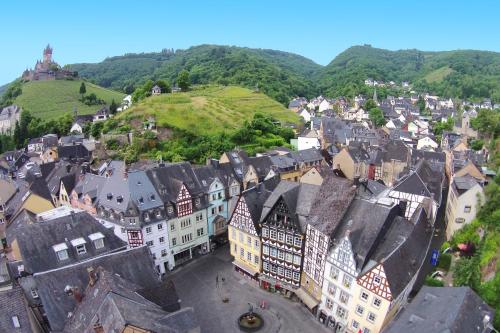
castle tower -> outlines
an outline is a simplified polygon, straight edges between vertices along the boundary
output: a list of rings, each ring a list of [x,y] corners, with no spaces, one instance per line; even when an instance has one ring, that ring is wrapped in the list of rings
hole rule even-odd
[[[49,43],[45,49],[44,48],[43,57],[43,62],[46,63],[52,63],[52,53],[53,49],[49,46],[51,45]]]

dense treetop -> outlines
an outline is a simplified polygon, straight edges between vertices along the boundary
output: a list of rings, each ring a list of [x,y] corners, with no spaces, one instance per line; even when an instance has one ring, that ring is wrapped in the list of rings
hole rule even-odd
[[[71,65],[72,70],[78,71],[80,75],[100,85],[129,93],[148,80],[163,79],[175,86],[179,72],[188,70],[192,84],[205,84],[210,83],[238,85],[253,89],[257,89],[286,104],[291,97],[298,95],[308,97],[319,94],[324,94],[331,97],[342,95],[349,97],[359,93],[370,94],[370,89],[364,85],[364,80],[370,78],[386,82],[393,81],[399,84],[403,81],[409,81],[418,90],[448,97],[480,99],[490,96],[495,102],[500,102],[500,53],[484,51],[465,50],[440,52],[427,52],[416,50],[406,50],[392,51],[365,46],[354,46],[341,53],[328,66],[321,66],[304,57],[290,53],[272,50],[210,45],[199,45],[186,50],[166,51],[155,53],[129,54],[122,56],[109,58],[98,64],[77,64]]]

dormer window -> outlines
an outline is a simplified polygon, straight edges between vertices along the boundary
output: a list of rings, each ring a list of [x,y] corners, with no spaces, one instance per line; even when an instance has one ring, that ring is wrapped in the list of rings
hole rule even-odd
[[[195,205],[198,206],[200,205],[200,198],[196,198],[195,201]]]
[[[19,328],[21,327],[20,324],[18,316],[12,316],[12,321],[14,328]]]
[[[93,243],[95,248],[98,249],[100,249],[104,247],[104,237],[105,237],[101,232],[97,232],[97,233],[90,234],[88,237]]]
[[[110,201],[113,197],[112,193],[108,193],[107,196],[107,200]]]
[[[144,203],[144,199],[145,198],[141,197],[138,199],[139,205],[143,205]]]
[[[149,221],[150,219],[149,215],[146,211],[146,213],[144,213],[144,217],[145,221]]]
[[[162,213],[159,209],[156,214],[157,219],[158,218],[161,218],[162,217]]]
[[[117,202],[119,203],[123,202],[123,195],[122,197],[121,195],[117,197]]]
[[[39,296],[36,289],[32,288],[31,291],[31,295],[33,299],[38,299],[39,297]]]
[[[81,237],[73,240],[71,240],[71,242],[72,246],[75,247],[76,251],[78,255],[82,255],[87,253],[85,244],[86,242],[84,238]]]
[[[66,244],[67,243],[59,243],[61,244],[54,245],[53,248],[59,260],[62,261],[68,259],[68,254],[67,250],[68,248]]]
[[[173,207],[172,206],[168,206],[167,210],[169,214],[172,214],[173,212]]]
[[[152,195],[150,197],[151,201],[155,201],[156,199],[154,194],[150,194]]]

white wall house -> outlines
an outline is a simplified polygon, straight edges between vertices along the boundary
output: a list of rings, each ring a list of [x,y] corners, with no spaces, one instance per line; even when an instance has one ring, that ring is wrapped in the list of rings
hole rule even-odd
[[[484,195],[483,186],[473,177],[469,175],[461,177],[454,177],[449,190],[447,201],[447,206],[445,219],[447,227],[446,228],[446,233],[447,239],[450,239],[456,231],[460,229],[465,225],[469,223],[474,219],[479,208],[479,203],[484,202]]]

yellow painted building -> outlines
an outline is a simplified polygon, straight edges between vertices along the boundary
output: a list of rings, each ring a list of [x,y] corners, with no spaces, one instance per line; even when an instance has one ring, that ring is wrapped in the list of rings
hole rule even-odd
[[[264,202],[272,192],[265,189],[265,184],[262,184],[251,188],[242,192],[235,205],[235,208],[229,221],[228,230],[228,234],[230,245],[230,252],[234,259],[233,263],[237,271],[256,280],[261,270],[261,247],[260,228],[259,221]]]

